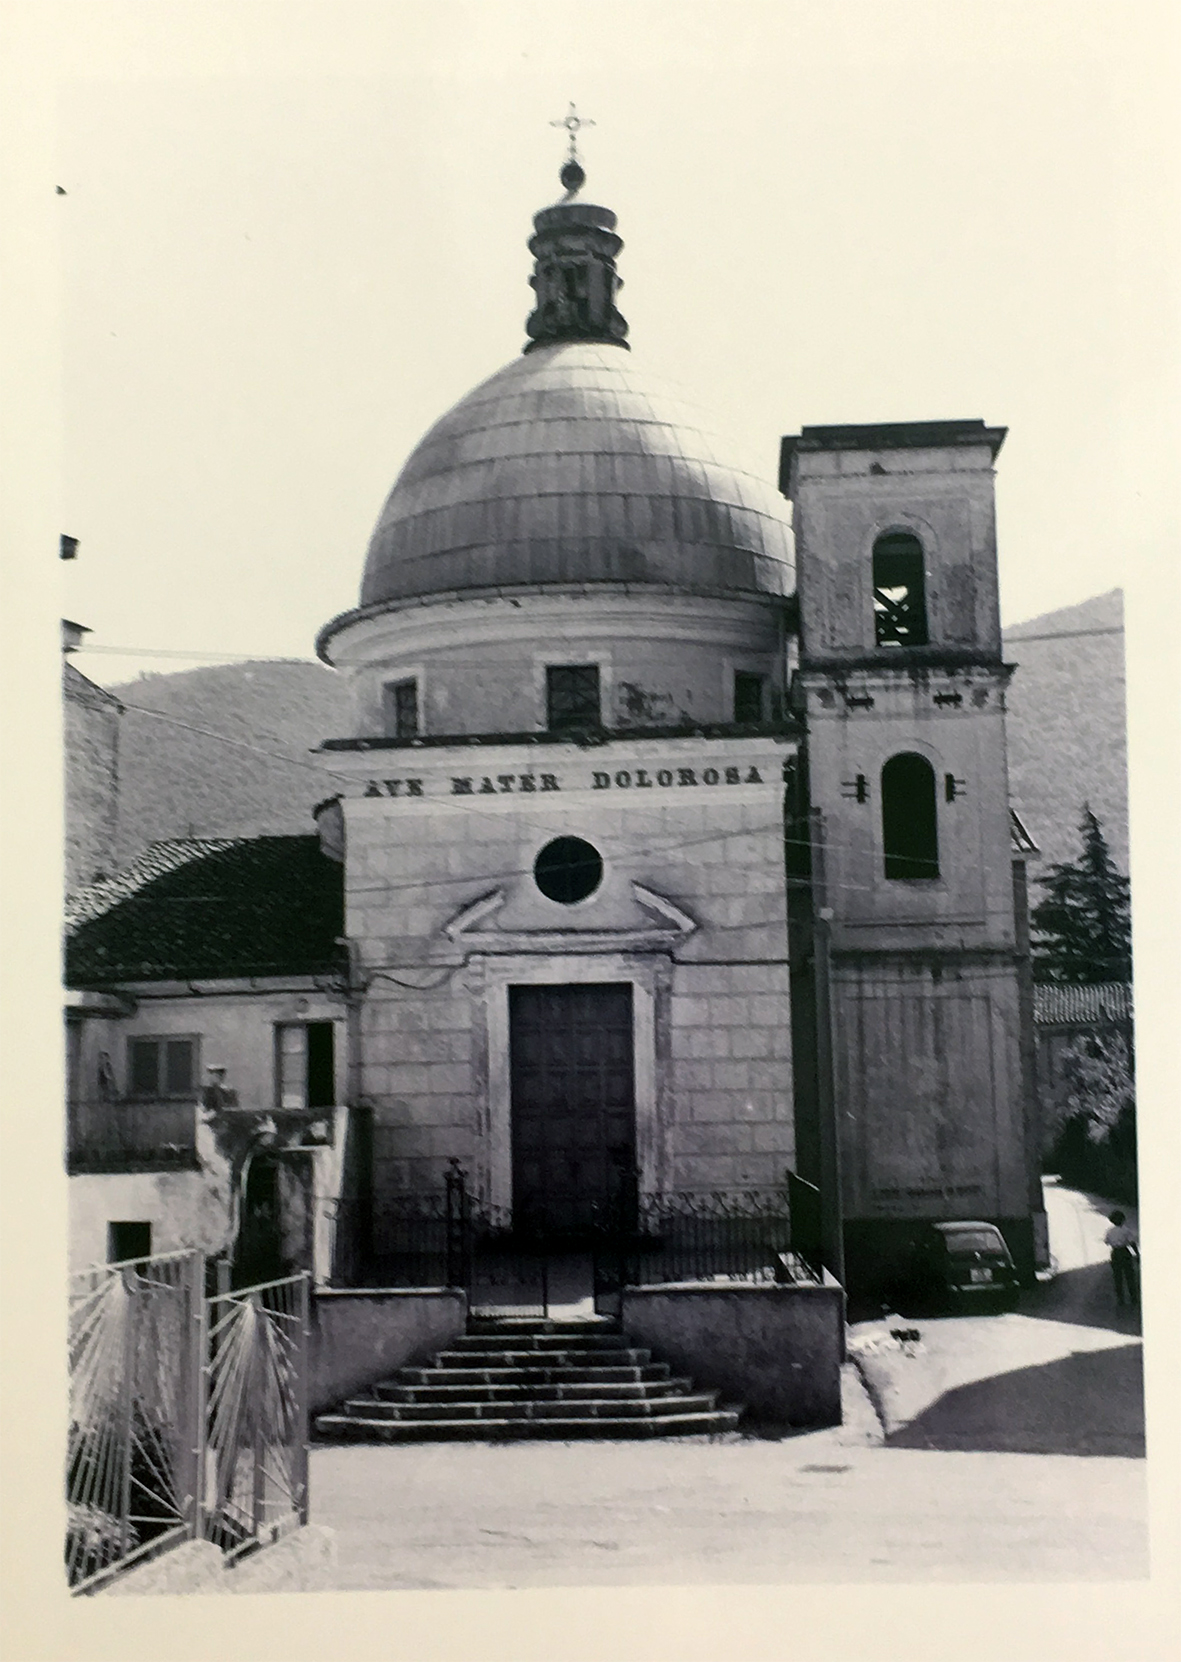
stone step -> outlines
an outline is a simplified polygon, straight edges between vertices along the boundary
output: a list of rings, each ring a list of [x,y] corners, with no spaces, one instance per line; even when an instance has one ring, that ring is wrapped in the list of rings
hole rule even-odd
[[[708,1411],[672,1412],[652,1416],[536,1419],[438,1419],[426,1421],[406,1421],[335,1414],[319,1416],[314,1423],[318,1435],[336,1441],[383,1442],[446,1440],[496,1441],[541,1438],[556,1440],[662,1437],[676,1435],[722,1434],[737,1429],[740,1409],[722,1408]]]
[[[596,1397],[624,1400],[685,1393],[693,1389],[693,1382],[687,1375],[660,1380],[616,1383],[599,1381],[588,1383],[564,1381],[553,1384],[510,1384],[488,1385],[475,1384],[468,1381],[427,1386],[407,1385],[396,1379],[378,1383],[372,1389],[373,1398],[387,1401],[445,1404],[450,1401],[486,1402],[490,1403],[532,1399],[540,1401],[574,1401]]]
[[[626,1383],[668,1380],[671,1371],[667,1363],[649,1363],[641,1365],[577,1367],[566,1365],[467,1368],[459,1369],[448,1367],[404,1368],[397,1382],[413,1386],[446,1385],[470,1381],[474,1384],[496,1385],[501,1384]]]
[[[548,1352],[575,1349],[579,1351],[616,1351],[628,1349],[627,1341],[621,1334],[609,1332],[567,1333],[507,1334],[502,1331],[464,1335],[452,1340],[448,1347],[449,1352],[481,1354],[493,1351],[531,1352],[538,1351]]]
[[[407,1404],[369,1398],[350,1399],[344,1406],[344,1413],[351,1418],[421,1423],[467,1420],[571,1420],[624,1418],[628,1419],[697,1412],[711,1412],[716,1406],[717,1392],[701,1392],[690,1395],[667,1395],[652,1399],[620,1400],[588,1399],[581,1401],[540,1401],[529,1399],[513,1402],[479,1403],[475,1402]]]
[[[542,1351],[518,1348],[497,1347],[482,1351],[464,1351],[448,1348],[434,1356],[434,1368],[458,1371],[494,1368],[544,1366],[549,1367],[642,1366],[651,1362],[651,1351],[643,1348],[618,1348],[611,1351],[608,1359],[603,1351],[587,1348],[564,1348]]]
[[[506,1333],[514,1335],[557,1334],[590,1334],[604,1332],[619,1334],[619,1319],[612,1317],[596,1316],[561,1319],[549,1317],[517,1316],[471,1312],[468,1319],[467,1332],[471,1335]]]

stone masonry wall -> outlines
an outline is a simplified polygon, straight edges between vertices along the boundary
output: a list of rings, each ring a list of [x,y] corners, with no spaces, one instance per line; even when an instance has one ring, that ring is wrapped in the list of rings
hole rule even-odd
[[[381,1193],[440,1188],[448,1159],[457,1156],[481,1183],[507,1139],[507,1102],[496,1108],[496,1077],[507,1078],[506,987],[523,980],[631,981],[635,984],[637,1132],[645,1181],[685,1189],[777,1183],[794,1157],[781,796],[784,745],[765,740],[634,741],[594,747],[419,753],[412,758],[419,793],[391,795],[367,779],[345,797],[347,925],[367,987],[361,1027],[361,1095],[374,1109],[375,1188]],[[559,834],[586,838],[601,852],[605,871],[598,891],[571,907],[546,899],[532,878],[536,853]],[[473,791],[453,795],[455,778],[472,778]],[[374,755],[359,764],[374,770],[390,760]],[[484,777],[497,783],[495,792],[478,794]],[[557,782],[549,791],[538,788],[545,773]],[[644,894],[673,907],[664,914]]]

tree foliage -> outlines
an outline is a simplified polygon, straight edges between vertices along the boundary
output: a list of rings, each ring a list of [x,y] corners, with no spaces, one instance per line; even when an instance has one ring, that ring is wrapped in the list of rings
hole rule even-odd
[[[1080,1035],[1063,1055],[1059,1081],[1052,1106],[1052,1148],[1050,1162],[1070,1181],[1117,1199],[1136,1200],[1136,1118],[1133,1057],[1127,1035],[1115,1030],[1100,1034]]]
[[[1131,935],[1129,882],[1113,863],[1099,822],[1089,805],[1085,805],[1079,827],[1082,849],[1078,860],[1054,865],[1047,876],[1037,879],[1045,894],[1029,914],[1033,935],[1033,972],[1038,981],[1077,984],[1131,981]]]

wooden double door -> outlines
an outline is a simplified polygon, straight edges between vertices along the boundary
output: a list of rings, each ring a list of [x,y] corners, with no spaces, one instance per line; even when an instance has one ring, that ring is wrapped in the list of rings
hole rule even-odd
[[[544,986],[518,986],[509,988],[513,1207],[514,1222],[520,1227],[543,1229],[552,1239],[574,1239],[589,1230],[620,1191],[635,1163],[634,1032],[631,983],[594,983]]]

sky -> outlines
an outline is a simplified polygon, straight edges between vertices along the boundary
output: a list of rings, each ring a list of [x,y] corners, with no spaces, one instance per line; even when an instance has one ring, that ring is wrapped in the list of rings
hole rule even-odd
[[[618,212],[624,311],[637,359],[679,382],[773,481],[780,437],[804,424],[973,417],[1009,427],[997,479],[1003,620],[1015,623],[1122,585],[1131,599],[1177,539],[1165,483],[1177,316],[1160,231],[1173,187],[1156,154],[1163,116],[1148,10],[1086,3],[979,6],[848,0],[565,6],[437,0],[424,4],[72,5],[54,44],[53,248],[60,355],[60,529],[80,538],[79,560],[61,568],[60,612],[93,630],[79,664],[106,683],[224,655],[307,657],[320,624],[356,602],[365,547],[383,500],[415,441],[458,397],[520,352],[529,308],[531,214],[556,198],[565,136],[551,125],[573,100],[594,123],[581,138],[589,197]]]

